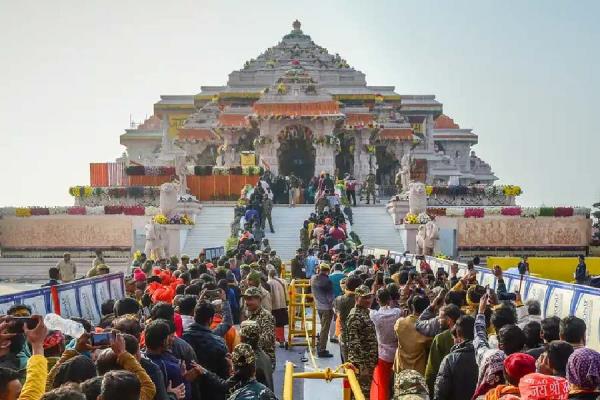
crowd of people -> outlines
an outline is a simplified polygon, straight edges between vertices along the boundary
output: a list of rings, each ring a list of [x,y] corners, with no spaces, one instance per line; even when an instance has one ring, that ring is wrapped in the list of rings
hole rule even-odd
[[[336,207],[327,207],[314,213],[302,224],[299,253],[291,262],[292,278],[309,280],[321,326],[317,347],[317,356],[324,358],[332,357],[331,346],[339,346],[342,361],[352,363],[357,369],[360,386],[365,398],[373,400],[402,399],[596,399],[600,398],[600,353],[586,346],[586,323],[574,315],[562,318],[550,315],[543,319],[540,301],[532,300],[523,303],[519,292],[509,292],[499,266],[492,269],[496,279],[496,289],[479,285],[475,265],[480,263],[476,257],[466,271],[460,271],[458,264],[453,264],[448,274],[443,268],[434,272],[424,258],[413,259],[406,255],[398,260],[384,256],[362,255],[360,247],[348,241],[350,226]]]
[[[509,293],[500,267],[492,268],[496,279],[495,290],[478,284],[475,258],[464,272],[454,263],[448,274],[443,268],[434,272],[425,259],[405,255],[400,259],[364,254],[359,238],[352,230],[351,214],[342,211],[339,196],[331,191],[324,177],[313,210],[300,229],[299,248],[290,263],[291,279],[307,279],[320,323],[316,352],[319,358],[333,358],[339,345],[340,362],[352,363],[365,398],[373,400],[446,399],[600,399],[600,353],[586,345],[587,325],[578,317],[543,316],[539,301],[522,301],[519,291]],[[277,253],[259,233],[267,221],[273,229],[265,202],[272,190],[260,181],[248,198],[235,231],[236,244],[222,256],[208,259],[204,250],[194,259],[185,255],[153,261],[140,254],[125,281],[126,297],[101,304],[101,321],[71,318],[84,332],[70,336],[60,329],[49,329],[41,316],[33,315],[29,305],[16,304],[0,317],[0,400],[110,400],[275,399],[273,372],[277,364],[276,347],[286,348],[285,328],[288,324],[288,282],[285,278],[286,267]],[[49,286],[74,279],[77,271],[68,254],[50,273]],[[102,253],[98,253],[87,276],[106,273]]]
[[[125,279],[126,297],[115,301],[111,299],[101,305],[102,319],[96,323],[78,318],[70,318],[82,326],[82,335],[68,336],[60,329],[50,330],[40,315],[33,315],[30,307],[23,304],[13,306],[0,319],[0,399],[55,400],[118,400],[274,399],[273,372],[276,365],[275,348],[285,346],[284,327],[287,323],[287,282],[279,276],[283,264],[276,252],[243,232],[236,247],[220,257],[207,260],[205,252],[193,259],[185,255],[155,261],[149,260],[143,254],[134,261],[131,275]],[[49,286],[75,277],[75,270],[70,267],[70,260],[66,254],[64,261],[73,277],[63,275],[61,265],[52,268]],[[91,268],[104,264],[102,259]]]
[[[366,204],[370,204],[371,198],[375,201],[375,174],[370,174],[362,183],[355,179],[353,175],[349,173],[345,174],[338,179],[326,172],[321,172],[319,176],[315,176],[306,181],[298,177],[292,172],[287,176],[274,176],[268,171],[261,177],[261,181],[268,183],[271,191],[271,199],[274,204],[288,204],[291,208],[297,204],[314,204],[327,191],[334,193],[336,184],[341,184],[344,193],[343,200],[344,204],[355,206],[357,205],[357,190],[359,193],[359,200],[362,200],[361,193],[363,193]]]

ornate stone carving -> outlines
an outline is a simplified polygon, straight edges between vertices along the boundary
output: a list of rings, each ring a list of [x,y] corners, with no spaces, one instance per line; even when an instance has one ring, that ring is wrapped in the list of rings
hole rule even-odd
[[[424,255],[425,243],[426,233],[426,229],[425,225],[420,225],[418,229],[418,232],[416,236],[416,254],[419,255]]]
[[[424,249],[424,255],[433,255],[435,244],[439,237],[439,228],[435,222],[431,221],[425,225]]]
[[[418,215],[426,211],[427,205],[427,199],[425,187],[424,183],[418,182],[411,182],[409,186],[409,193],[408,197],[409,201],[409,212],[413,214]]]
[[[177,206],[177,202],[179,190],[179,184],[169,182],[161,185],[160,198],[160,205],[161,213],[168,217],[170,217]]]
[[[145,254],[151,259],[157,260],[166,257],[165,250],[166,249],[165,242],[166,235],[161,226],[151,221],[145,225],[145,233],[146,237],[145,248]]]

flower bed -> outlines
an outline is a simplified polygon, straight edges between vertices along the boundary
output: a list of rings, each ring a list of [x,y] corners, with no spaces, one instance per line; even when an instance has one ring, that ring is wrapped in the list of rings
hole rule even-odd
[[[175,175],[175,167],[155,166],[144,166],[132,165],[127,167],[126,167],[125,171],[127,176],[170,176]]]
[[[510,206],[508,207],[482,207],[472,208],[455,207],[451,208],[427,207],[427,213],[431,216],[464,217],[465,218],[478,218],[501,215],[506,216],[525,217],[534,218],[539,216],[546,217],[561,217],[582,216],[589,218],[591,209],[583,207],[524,207]]]
[[[130,197],[137,198],[145,196],[158,196],[160,193],[160,187],[139,186],[117,187],[97,187],[93,188],[88,186],[74,186],[69,189],[69,193],[74,197],[80,198],[99,197],[108,196],[112,198],[121,198]]]
[[[164,225],[168,224],[185,225],[194,225],[194,222],[186,215],[174,215],[173,217],[169,218],[163,214],[159,214],[153,217],[153,221],[158,224]]]
[[[0,216],[30,217],[54,215],[120,215],[120,214],[136,216],[145,216],[143,215],[153,216],[160,213],[159,207],[146,207],[139,205],[117,205],[95,206],[49,207],[21,207],[17,208],[11,207],[5,207],[0,209]]]

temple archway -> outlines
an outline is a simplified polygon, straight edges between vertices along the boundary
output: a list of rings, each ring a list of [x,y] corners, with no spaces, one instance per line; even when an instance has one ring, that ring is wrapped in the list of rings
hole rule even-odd
[[[354,154],[355,138],[353,134],[348,134],[340,133],[335,135],[340,141],[340,150],[338,154],[336,154],[335,160],[336,172],[337,178],[343,178],[344,174],[347,173],[354,174]]]
[[[312,139],[313,135],[310,129],[301,125],[289,125],[282,130],[278,135],[278,139],[280,143],[277,153],[279,166],[279,175],[288,176],[292,173],[302,179],[306,184],[314,175],[316,151],[312,143]]]
[[[383,145],[375,145],[375,153],[377,162],[376,181],[379,186],[382,195],[390,195],[395,194],[395,183],[394,185],[395,176],[400,164],[393,153],[389,151],[389,146]]]

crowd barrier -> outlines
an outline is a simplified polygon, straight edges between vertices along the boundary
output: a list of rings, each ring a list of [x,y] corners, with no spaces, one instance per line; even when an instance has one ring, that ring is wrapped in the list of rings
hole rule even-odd
[[[562,318],[570,315],[574,315],[584,320],[587,326],[586,335],[586,343],[593,348],[600,349],[600,289],[596,288],[525,275],[521,281],[521,275],[504,272],[503,274],[508,292],[517,292],[521,285],[521,295],[524,301],[531,299],[535,299],[539,301],[542,307],[542,317],[558,316]],[[484,286],[489,284],[491,288],[496,289],[497,283],[495,277],[488,267],[476,267],[479,283]],[[454,261],[427,256],[426,259],[434,272],[439,268],[443,268],[447,273]],[[468,265],[456,261],[459,267],[459,276],[464,276]],[[402,256],[399,252],[389,251],[387,255],[399,261]],[[408,259],[417,266],[415,255],[407,255]]]
[[[44,315],[48,313],[55,313],[65,317],[80,317],[91,321],[96,324],[101,320],[101,304],[110,299],[117,300],[124,297],[124,273],[117,273],[104,275],[92,278],[78,280],[68,283],[0,296],[0,314],[6,314],[7,310],[14,304],[25,304],[31,307],[34,314]]]

